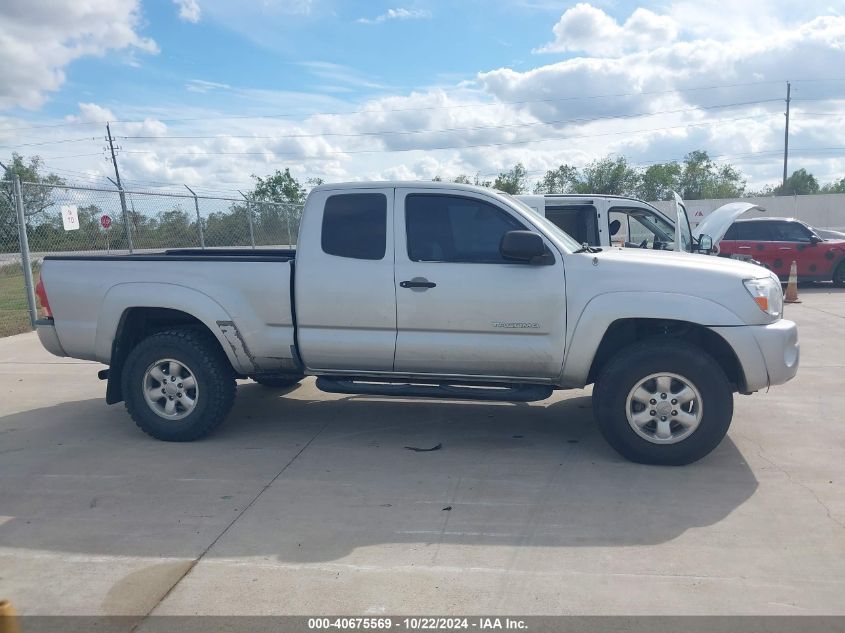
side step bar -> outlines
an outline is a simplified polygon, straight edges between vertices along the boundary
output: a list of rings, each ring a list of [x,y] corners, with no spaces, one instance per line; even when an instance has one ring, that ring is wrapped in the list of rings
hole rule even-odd
[[[491,385],[479,386],[459,385],[443,383],[437,384],[419,384],[412,382],[382,382],[350,377],[318,377],[316,381],[317,388],[324,392],[361,395],[372,395],[450,399],[461,399],[516,402],[530,402],[544,400],[553,394],[552,386],[525,384],[495,386]]]

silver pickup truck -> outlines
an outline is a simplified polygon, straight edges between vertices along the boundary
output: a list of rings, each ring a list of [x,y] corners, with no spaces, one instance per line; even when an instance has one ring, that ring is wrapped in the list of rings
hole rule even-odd
[[[304,208],[297,250],[178,250],[131,256],[58,256],[45,258],[38,293],[46,317],[37,322],[39,339],[51,353],[106,363],[106,403],[124,402],[133,420],[148,434],[166,441],[190,441],[206,435],[225,419],[233,405],[237,379],[251,378],[268,386],[291,385],[307,375],[317,376],[316,386],[326,392],[483,400],[542,401],[556,390],[593,385],[594,418],[606,439],[622,456],[644,463],[685,465],[708,454],[724,437],[732,420],[734,392],[746,394],[788,381],[797,372],[799,349],[795,324],[782,318],[783,302],[780,282],[768,270],[751,264],[690,253],[582,246],[552,223],[512,197],[486,188],[444,183],[386,182],[321,185],[311,192]]]

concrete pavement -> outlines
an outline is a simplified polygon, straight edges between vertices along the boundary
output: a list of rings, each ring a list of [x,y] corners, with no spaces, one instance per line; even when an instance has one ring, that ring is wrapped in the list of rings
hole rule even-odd
[[[403,400],[322,394],[309,380],[285,393],[243,381],[232,417],[212,438],[187,445],[155,442],[137,430],[120,405],[107,407],[95,364],[48,356],[31,333],[0,340],[0,593],[25,614],[626,614],[843,614],[845,586],[845,337],[845,292],[821,287],[801,290],[802,304],[787,306],[787,317],[799,321],[803,363],[796,380],[768,392],[737,398],[734,423],[723,445],[701,462],[681,469],[628,464],[606,445],[593,426],[588,391],[563,392],[544,402],[528,405]],[[430,447],[442,442],[441,451],[411,452],[405,446]]]

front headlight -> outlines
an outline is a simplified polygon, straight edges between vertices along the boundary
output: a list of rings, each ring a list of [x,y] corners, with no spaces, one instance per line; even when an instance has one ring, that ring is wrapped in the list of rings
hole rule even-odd
[[[783,309],[783,296],[780,281],[773,277],[766,277],[764,278],[748,279],[743,282],[747,290],[761,310],[776,318],[781,318]]]

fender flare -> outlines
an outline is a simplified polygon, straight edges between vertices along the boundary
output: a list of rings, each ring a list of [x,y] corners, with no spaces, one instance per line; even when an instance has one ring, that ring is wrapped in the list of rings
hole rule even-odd
[[[579,388],[587,385],[587,378],[602,339],[612,323],[623,319],[644,318],[687,322],[706,327],[719,326],[741,326],[746,325],[737,315],[724,306],[712,300],[680,293],[666,292],[633,292],[621,291],[601,294],[592,298],[584,308],[567,338],[567,347],[561,374],[561,384]]]
[[[125,282],[111,287],[104,296],[99,315],[95,337],[95,351],[98,361],[110,364],[114,339],[123,316],[129,308],[165,308],[181,311],[199,320],[214,335],[236,372],[247,374],[255,369],[251,356],[241,340],[230,314],[214,299],[198,290],[177,284],[158,282]]]

